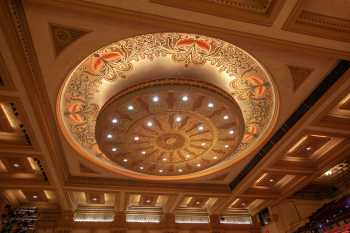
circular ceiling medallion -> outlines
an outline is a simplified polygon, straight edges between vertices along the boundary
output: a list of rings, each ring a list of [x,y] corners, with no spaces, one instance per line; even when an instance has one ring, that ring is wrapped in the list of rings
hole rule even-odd
[[[187,174],[210,167],[228,158],[236,149],[242,139],[244,131],[244,120],[238,104],[230,95],[212,85],[187,79],[163,79],[144,83],[122,91],[110,99],[101,109],[96,122],[96,139],[100,149],[110,160],[125,168],[133,171],[156,175],[160,174],[169,175]]]
[[[278,110],[278,94],[271,78],[262,66],[249,54],[236,46],[221,40],[200,35],[177,33],[157,33],[128,38],[111,44],[96,51],[81,62],[67,77],[61,88],[57,103],[57,114],[60,127],[68,142],[84,158],[113,172],[135,178],[154,180],[180,180],[198,178],[227,168],[253,151],[270,135],[276,121]]]

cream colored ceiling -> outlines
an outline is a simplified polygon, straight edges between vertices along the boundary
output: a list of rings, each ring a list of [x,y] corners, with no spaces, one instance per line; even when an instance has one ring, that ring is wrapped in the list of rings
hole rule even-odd
[[[11,193],[6,195],[15,203],[20,203],[26,199],[18,190],[23,189],[41,193],[45,190],[52,190],[55,195],[51,200],[46,200],[44,193],[42,203],[48,203],[47,207],[57,202],[63,209],[71,210],[79,204],[70,197],[76,192],[94,192],[113,193],[113,204],[118,203],[125,203],[129,192],[139,193],[145,191],[154,195],[174,193],[165,206],[175,211],[185,196],[216,198],[224,205],[212,205],[218,214],[234,208],[232,202],[248,204],[251,200],[250,208],[253,212],[271,203],[271,199],[280,196],[285,197],[297,187],[280,192],[290,182],[297,181],[300,186],[309,182],[327,169],[324,162],[318,167],[310,172],[306,169],[291,169],[288,174],[270,165],[277,161],[287,163],[289,159],[277,159],[279,155],[284,155],[290,146],[306,135],[313,134],[321,134],[335,140],[335,148],[341,148],[349,135],[344,129],[332,127],[328,120],[330,116],[319,124],[309,125],[318,115],[324,114],[330,105],[336,105],[348,90],[349,82],[344,82],[341,94],[336,90],[324,100],[327,105],[318,105],[319,109],[314,113],[310,119],[299,125],[300,129],[268,157],[275,160],[264,163],[261,171],[256,171],[236,189],[232,195],[227,185],[241,170],[256,153],[252,153],[235,165],[235,169],[228,169],[212,176],[183,183],[164,183],[131,181],[101,169],[81,159],[69,145],[57,129],[54,116],[58,91],[66,75],[85,57],[103,46],[125,38],[146,33],[179,31],[184,32],[194,32],[219,38],[236,45],[249,52],[265,66],[275,81],[280,95],[280,105],[278,122],[274,130],[284,122],[329,72],[340,58],[349,58],[350,44],[334,37],[331,39],[292,32],[282,29],[295,8],[304,7],[320,14],[334,15],[334,11],[326,3],[329,13],[314,6],[309,2],[304,5],[297,1],[285,1],[272,26],[265,26],[159,5],[146,0],[122,1],[71,1],[67,0],[51,1],[28,0],[24,2],[24,9],[38,63],[39,75],[35,76],[36,83],[30,81],[30,71],[25,64],[20,52],[16,53],[16,40],[9,39],[14,28],[8,27],[3,20],[0,32],[1,55],[0,72],[6,84],[0,91],[0,95],[12,100],[18,100],[23,106],[22,114],[26,116],[25,125],[29,130],[30,137],[36,146],[25,152],[18,148],[0,147],[1,152],[11,154],[21,152],[23,157],[36,155],[42,162],[49,181],[25,179],[13,177],[1,176],[2,182],[1,189]],[[57,54],[50,25],[59,25],[87,32]],[[297,89],[291,71],[294,67],[300,67],[310,71],[305,77]],[[343,19],[348,20],[345,9],[338,14]],[[337,2],[333,6],[335,10],[344,5]],[[36,195],[29,192],[22,192],[30,196]],[[35,67],[35,62],[30,65]],[[343,141],[337,141],[340,137]]]

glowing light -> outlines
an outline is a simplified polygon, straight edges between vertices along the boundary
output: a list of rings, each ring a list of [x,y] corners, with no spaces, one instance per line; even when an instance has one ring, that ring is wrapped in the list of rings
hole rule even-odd
[[[201,131],[205,130],[204,129],[204,127],[205,126],[202,125],[198,126],[198,130]]]
[[[228,117],[230,116],[226,115],[222,118],[226,120],[230,118]]]
[[[226,145],[223,147],[228,148],[229,148],[229,145]]]
[[[214,161],[215,160],[219,158],[216,156],[213,157]]]
[[[117,118],[113,118],[112,121],[113,125],[114,124],[118,123],[118,119]]]
[[[97,198],[95,197],[91,199],[94,201],[97,201]]]
[[[270,183],[274,182],[274,179],[270,179],[269,182],[272,182]]]
[[[145,155],[146,153],[146,151],[142,151],[141,154]]]
[[[213,108],[214,106],[215,105],[211,102],[209,102],[208,105],[209,108]]]
[[[187,158],[187,159],[191,157],[188,153],[185,157]]]
[[[154,124],[150,121],[148,121],[147,124],[148,127],[152,127],[153,125]]]
[[[164,170],[160,169],[159,172],[162,173],[163,171]]]
[[[179,116],[177,116],[175,120],[177,122],[181,122],[182,118]]]
[[[313,148],[311,147],[307,147],[306,150],[309,151]]]
[[[129,160],[125,158],[124,160],[123,158],[123,162],[127,162]]]
[[[206,143],[202,142],[204,143],[201,143],[201,146],[206,146]]]
[[[325,172],[324,175],[329,176],[331,176],[333,174],[332,171],[333,170],[329,170]]]
[[[112,151],[115,152],[117,151],[117,148],[112,148]]]
[[[141,171],[142,170],[145,168],[142,166],[139,167]]]
[[[110,139],[114,136],[113,135],[109,133],[108,135],[107,133],[107,138]]]
[[[154,96],[152,99],[153,102],[158,102],[159,101],[159,97],[158,96]]]
[[[164,158],[161,160],[166,161],[167,161],[167,158]]]
[[[130,111],[134,110],[134,106],[133,105],[129,105],[128,108],[129,112]]]
[[[196,164],[197,167],[201,167],[201,164]]]
[[[33,195],[33,199],[37,199],[39,197],[37,195]]]
[[[179,168],[181,169],[178,169],[178,172],[183,172],[183,169]]]
[[[201,203],[198,201],[197,200],[196,205],[199,205]]]
[[[152,201],[148,199],[147,201],[146,199],[146,203],[150,203]]]
[[[234,130],[230,130],[229,133],[230,135],[231,133],[231,135],[235,133],[235,131]]]
[[[135,136],[134,139],[135,141],[139,141],[140,138],[137,136]]]
[[[183,96],[182,99],[183,102],[187,102],[189,98],[187,97],[189,96]]]
[[[15,163],[14,162],[13,167],[17,168],[21,166],[17,163]]]

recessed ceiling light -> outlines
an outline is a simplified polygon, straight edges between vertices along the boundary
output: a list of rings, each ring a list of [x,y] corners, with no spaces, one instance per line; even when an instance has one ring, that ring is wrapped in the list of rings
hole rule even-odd
[[[270,183],[274,182],[274,179],[270,179],[269,182],[272,182]]]
[[[91,199],[94,201],[97,201],[97,198],[95,197]]]
[[[162,173],[163,171],[164,170],[160,169],[159,172]]]
[[[135,141],[139,141],[140,137],[139,139],[139,136],[135,136],[134,139]]]
[[[202,125],[198,126],[198,130],[201,131],[205,130],[204,129],[204,127],[205,126]]]
[[[34,198],[32,199],[37,199],[39,197],[36,195],[31,196]]]
[[[181,169],[178,169],[178,172],[183,172],[183,169],[179,168]]]
[[[147,124],[148,127],[152,127],[153,125],[152,121],[148,121]]]
[[[214,106],[215,105],[211,102],[209,102],[208,105],[209,108],[213,108]]]
[[[118,123],[118,119],[117,118],[113,118],[112,121],[113,125],[114,124]]]
[[[243,201],[241,204],[242,206],[246,206],[246,205]]]
[[[14,162],[13,167],[17,168],[21,166],[17,163],[15,163]]]
[[[200,167],[202,165],[198,163],[198,164],[195,165],[198,167]]]
[[[159,101],[159,97],[158,96],[154,96],[152,99],[153,102],[158,102]]]
[[[185,156],[187,159],[190,158],[190,154],[186,154],[186,156]]]
[[[142,166],[138,167],[142,170],[145,168]]]
[[[110,133],[108,135],[107,133],[107,138],[110,139],[114,136]]]
[[[112,148],[112,151],[115,152],[117,151],[117,148],[113,147],[115,148]]]
[[[182,101],[184,102],[188,101],[189,97],[188,99],[188,96],[182,96]]]
[[[230,135],[231,133],[231,135],[235,133],[235,131],[234,130],[230,130],[229,133]]]
[[[219,158],[216,156],[213,157],[214,161],[215,160]]]
[[[150,203],[152,201],[148,199],[147,198],[146,203]]]
[[[198,201],[197,200],[196,205],[199,205],[201,203]]]
[[[200,146],[206,146],[206,143],[204,142],[200,144],[202,145]]]
[[[129,160],[125,158],[124,157],[123,162],[127,162]]]
[[[127,110],[131,110],[130,111],[134,109],[134,106],[133,105],[129,105],[127,108],[129,109]]]
[[[228,146],[227,144],[223,147],[228,148],[229,148],[229,144]]]
[[[226,115],[222,118],[226,120],[230,118],[228,117],[230,116]]]
[[[179,116],[177,116],[175,120],[177,121],[175,122],[181,122],[182,118]]]
[[[145,155],[146,153],[146,151],[142,151],[141,154]]]
[[[313,148],[309,146],[309,147],[306,148],[307,151],[309,151]]]
[[[166,161],[167,161],[167,158],[164,158],[161,160]]]

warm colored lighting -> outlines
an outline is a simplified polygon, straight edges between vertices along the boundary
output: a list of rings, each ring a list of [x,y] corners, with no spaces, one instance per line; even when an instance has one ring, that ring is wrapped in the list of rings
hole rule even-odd
[[[243,201],[241,204],[242,206],[246,206],[246,205]]]
[[[229,148],[229,145],[226,145],[223,147],[228,148]]]
[[[135,136],[134,139],[135,141],[139,141],[140,138],[137,136]]]
[[[129,160],[125,158],[124,160],[123,158],[123,162],[127,162]]]
[[[235,131],[234,130],[230,130],[229,133],[229,134],[233,135],[231,134],[234,134]]]
[[[37,195],[33,195],[33,199],[37,199],[39,197]]]
[[[198,130],[201,131],[205,130],[204,129],[204,127],[205,126],[202,125],[198,126]]]
[[[141,154],[145,155],[146,153],[146,151],[142,151]]]
[[[183,96],[182,99],[183,102],[189,101],[187,100],[189,99],[188,96]]]
[[[199,205],[201,203],[198,201],[197,200],[196,205]]]
[[[110,139],[114,136],[113,135],[109,133],[108,135],[107,133],[107,138]]]
[[[113,118],[112,121],[113,124],[119,123],[118,122],[117,118]]]
[[[146,199],[146,203],[150,203],[152,201],[148,199],[147,201]]]
[[[183,172],[183,169],[179,168],[181,169],[178,169],[178,172]]]
[[[167,158],[164,158],[161,160],[166,161],[167,161]]]
[[[332,170],[329,170],[325,172],[324,175],[329,176],[333,175],[332,174]]]
[[[201,164],[196,164],[197,167],[201,167]]]
[[[153,125],[154,124],[150,121],[148,121],[147,124],[148,127],[152,127]]]
[[[219,158],[216,156],[213,157],[214,161],[215,160]]]
[[[229,117],[230,116],[226,115],[222,118],[225,120],[229,119]]]
[[[274,179],[270,179],[269,182],[272,182],[270,183],[274,182]]]
[[[209,102],[208,105],[209,108],[213,108],[214,106],[215,105],[211,102]]]
[[[175,122],[181,122],[182,118],[179,116],[178,117],[177,116],[175,120],[177,121]]]
[[[190,159],[190,155],[188,153],[185,157],[188,159],[189,157]]]
[[[142,166],[138,167],[142,170],[145,168]]]
[[[115,152],[117,151],[117,148],[112,148],[112,151]]]
[[[128,111],[129,109],[130,111],[134,109],[134,106],[133,105],[129,105],[128,107]]]
[[[158,102],[159,101],[159,97],[157,96],[155,96],[152,98],[153,102]]]
[[[206,146],[206,143],[202,142],[204,143],[201,143],[201,146]]]
[[[97,201],[97,198],[95,197],[91,199],[94,201]]]
[[[14,162],[13,167],[17,168],[21,166],[17,163],[15,163]]]
[[[164,170],[160,169],[159,172],[162,173],[163,171]]]
[[[307,151],[309,151],[313,148],[309,146],[309,147],[306,148]]]

